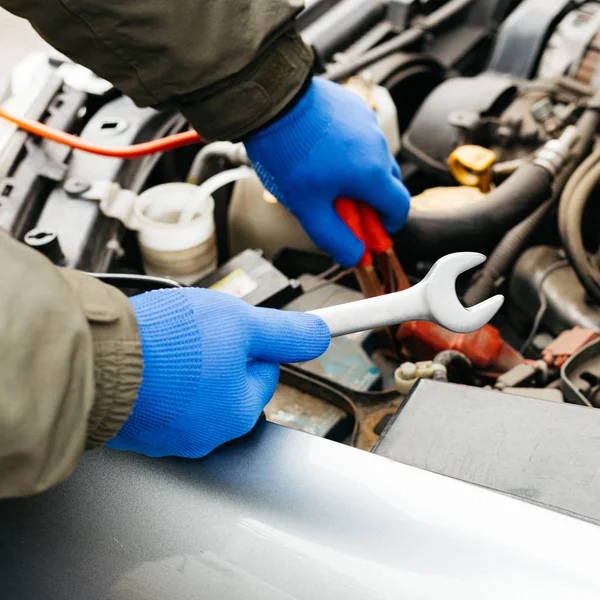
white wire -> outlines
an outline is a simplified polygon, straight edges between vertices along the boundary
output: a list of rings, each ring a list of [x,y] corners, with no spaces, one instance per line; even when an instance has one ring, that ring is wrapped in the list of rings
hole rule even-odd
[[[220,188],[235,181],[248,178],[254,175],[254,171],[250,167],[244,166],[221,172],[208,179],[199,186],[197,192],[192,199],[181,212],[178,223],[180,224],[189,223],[193,218],[195,214],[206,198],[210,196]]]

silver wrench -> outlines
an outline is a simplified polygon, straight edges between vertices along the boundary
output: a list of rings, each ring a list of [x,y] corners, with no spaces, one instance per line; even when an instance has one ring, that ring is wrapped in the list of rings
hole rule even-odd
[[[477,330],[490,321],[500,308],[504,300],[503,295],[497,295],[470,308],[464,308],[456,293],[456,279],[462,273],[484,262],[487,258],[480,253],[468,252],[460,252],[448,255],[438,260],[423,280],[407,290],[316,310],[309,312],[322,318],[329,327],[332,337],[398,324],[404,322],[417,320],[434,322],[447,329],[457,333],[467,333]]]

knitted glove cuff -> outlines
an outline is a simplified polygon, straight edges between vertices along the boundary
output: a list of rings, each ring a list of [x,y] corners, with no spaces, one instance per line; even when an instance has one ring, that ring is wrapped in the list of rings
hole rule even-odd
[[[159,290],[133,297],[130,301],[137,319],[142,345],[142,355],[144,366],[139,394],[130,418],[124,425],[120,433],[133,436],[163,428],[177,418],[187,406],[194,396],[193,390],[198,386],[198,365],[202,359],[201,333],[197,316],[185,294],[180,290]],[[187,390],[187,394],[181,394],[181,389]]]
[[[322,138],[326,136],[332,121],[333,105],[323,87],[329,83],[315,78],[304,95],[293,109],[269,127],[246,140],[245,145],[250,159],[257,174],[267,189],[281,200],[285,200],[282,190],[278,189],[272,174],[274,170],[281,172],[292,171],[295,166],[304,162]]]

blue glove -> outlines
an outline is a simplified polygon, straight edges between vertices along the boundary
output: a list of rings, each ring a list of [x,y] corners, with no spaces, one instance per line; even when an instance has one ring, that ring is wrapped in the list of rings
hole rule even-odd
[[[119,432],[107,445],[113,448],[132,451],[151,456],[172,455],[193,458],[205,455],[221,444],[247,433],[253,426],[276,389],[279,373],[279,363],[305,361],[316,357],[327,349],[331,337],[325,322],[313,315],[253,307],[240,300],[217,292],[194,288],[154,291],[130,298],[138,322],[144,363],[141,387],[131,415]]]
[[[364,250],[363,244],[352,233],[335,212],[334,202],[339,196],[365,201],[378,211],[384,225],[391,233],[400,229],[407,219],[410,194],[401,181],[398,165],[388,148],[383,133],[378,127],[374,111],[355,93],[337,84],[315,77],[307,92],[291,110],[273,124],[245,141],[248,155],[265,188],[277,198],[299,221],[312,240],[339,263],[347,267],[354,266],[360,259]]]

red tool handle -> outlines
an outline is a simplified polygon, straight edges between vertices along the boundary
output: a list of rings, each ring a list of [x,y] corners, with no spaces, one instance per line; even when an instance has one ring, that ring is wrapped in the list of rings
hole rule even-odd
[[[335,210],[344,222],[350,229],[355,236],[365,244],[365,251],[358,264],[358,267],[366,267],[373,264],[373,258],[369,248],[366,233],[359,209],[358,203],[353,200],[346,198],[339,198],[334,202]]]
[[[393,248],[393,242],[387,233],[374,209],[362,201],[357,201],[346,198],[338,198],[335,203],[335,208],[338,214],[358,239],[360,239],[365,245],[365,252],[358,265],[360,267],[370,266],[373,262],[373,258],[371,252],[378,254],[382,254]]]
[[[375,209],[363,202],[357,202],[358,208],[366,238],[367,247],[373,252],[377,254],[383,254],[393,248],[393,242],[384,227]]]

